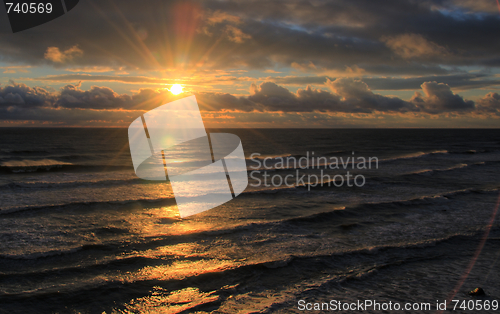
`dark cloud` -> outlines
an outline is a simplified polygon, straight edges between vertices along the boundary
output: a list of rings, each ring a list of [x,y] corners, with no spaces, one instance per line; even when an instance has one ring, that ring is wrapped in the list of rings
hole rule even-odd
[[[270,82],[265,82],[257,86],[252,83],[251,90],[252,95],[247,98],[265,111],[301,112],[322,111],[333,111],[335,108],[339,111],[345,111],[341,106],[339,96],[317,89],[312,89],[310,86],[305,89],[299,89],[296,94],[289,91],[289,90],[274,83]]]
[[[356,80],[345,78],[332,81],[328,80],[326,84],[333,92],[339,95],[343,98],[343,102],[351,108],[358,108],[367,112],[379,111],[380,112],[399,112],[418,111],[416,107],[411,103],[405,101],[394,97],[388,97],[372,93],[367,84],[359,80]]]
[[[59,98],[55,104],[55,107],[88,109],[105,109],[128,108],[132,107],[132,97],[126,94],[122,95],[115,93],[112,89],[105,87],[92,86],[90,90],[86,91],[81,90],[73,85],[67,85],[61,89],[61,92]]]
[[[446,1],[394,0],[381,2],[367,0],[347,1],[280,1],[230,1],[211,3],[219,9],[239,16],[249,23],[241,28],[251,34],[253,39],[269,50],[264,54],[286,63],[292,60],[299,63],[312,61],[315,65],[333,68],[356,65],[373,73],[396,73],[400,71],[416,74],[441,74],[445,72],[438,64],[457,65],[498,65],[499,58],[496,52],[500,47],[500,43],[489,44],[500,29],[498,12],[489,10],[480,14],[467,14],[467,9]],[[252,23],[261,24],[260,28]]]
[[[435,81],[441,82],[453,88],[458,88],[462,90],[481,88],[500,85],[500,80],[495,79],[491,76],[486,74],[473,74],[468,73],[464,74],[444,75],[434,76],[412,77],[408,78],[400,77],[361,77],[360,79],[368,85],[373,90],[413,90],[420,89],[422,84],[426,82]],[[286,85],[322,85],[328,80],[332,81],[336,79],[328,76],[289,76],[281,77],[266,77],[265,80],[273,82],[277,84]]]
[[[486,12],[493,13],[498,13],[498,8],[494,2],[492,6],[492,1],[488,0],[445,0],[443,2],[444,6],[451,7],[455,6],[458,7],[463,8],[469,13],[482,13]]]
[[[481,111],[489,113],[493,113],[499,116],[500,116],[500,94],[496,93],[491,92],[493,93],[489,93],[484,97],[477,102],[478,108]]]
[[[122,123],[129,124],[138,116],[137,112],[118,110],[94,110],[72,109],[59,109],[43,107],[41,108],[24,108],[14,107],[4,108],[0,107],[0,121],[14,122],[17,121],[37,121],[46,124],[55,124],[72,126],[79,125],[84,126],[95,123],[102,123],[106,122],[110,126],[116,126]]]
[[[463,97],[453,93],[448,85],[442,83],[432,82],[427,82],[422,84],[423,96],[420,92],[416,92],[415,95],[410,101],[423,111],[429,113],[436,114],[444,112],[465,112],[475,110],[475,102],[464,100]]]
[[[265,68],[298,64],[312,64],[318,69],[343,69],[355,66],[373,74],[438,75],[449,73],[442,65],[454,66],[467,65],[500,66],[500,42],[495,39],[500,30],[500,18],[497,12],[490,10],[479,11],[487,4],[473,5],[471,1],[444,1],[390,0],[383,3],[369,0],[317,1],[271,1],[265,0],[199,1],[167,1],[153,0],[143,4],[133,0],[111,1],[83,1],[73,10],[62,17],[33,29],[12,35],[3,22],[3,33],[0,39],[0,54],[3,61],[21,62],[29,64],[50,64],[57,67],[73,64],[83,66],[125,66],[130,69],[189,68],[203,63],[206,68]]]
[[[235,110],[248,112],[258,110],[258,106],[250,100],[244,97],[236,97],[230,94],[224,93],[197,93],[196,96],[201,110],[211,111],[230,110]]]
[[[11,81],[10,85],[2,87],[0,85],[0,108],[5,107],[9,107],[14,106],[20,108],[25,108],[40,107],[49,105],[55,101],[55,95],[40,87],[31,88],[24,84],[17,84]]]
[[[500,80],[496,79],[491,79],[491,76],[486,74],[474,74],[466,73],[464,74],[442,75],[418,77],[403,78],[397,77],[387,77],[367,78],[363,78],[363,81],[367,83],[373,90],[412,90],[419,89],[423,83],[433,81],[441,82],[453,88],[458,88],[463,90],[467,89],[482,88],[484,87],[500,85]]]
[[[297,114],[297,118],[304,114],[318,114],[318,120],[322,113],[362,113],[366,114],[395,113],[399,114],[416,113],[423,115],[456,114],[472,113],[490,116],[500,115],[500,94],[490,92],[476,103],[452,92],[447,84],[432,82],[424,82],[421,87],[422,91],[417,93],[408,101],[395,97],[388,97],[374,93],[364,81],[347,78],[326,81],[325,85],[329,90],[316,89],[309,87],[293,92],[272,82],[265,82],[258,85],[252,85],[249,96],[236,96],[225,93],[202,92],[195,93],[201,110],[207,113],[220,114],[227,112],[240,113],[265,113],[270,115],[267,119],[276,113]],[[105,121],[127,123],[131,121],[141,113],[187,95],[174,96],[167,90],[142,89],[131,95],[117,93],[107,87],[94,86],[87,90],[82,90],[76,85],[68,85],[53,93],[38,87],[31,88],[25,85],[13,83],[0,88],[0,121],[31,120],[50,122],[57,122],[69,124],[76,121]]]

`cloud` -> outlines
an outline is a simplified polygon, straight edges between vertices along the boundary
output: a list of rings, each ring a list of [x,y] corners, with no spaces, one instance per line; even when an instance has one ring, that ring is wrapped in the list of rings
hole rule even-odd
[[[61,89],[60,93],[57,97],[54,107],[85,109],[111,110],[115,109],[138,110],[149,110],[185,96],[181,95],[176,96],[165,89],[141,89],[132,95],[123,94],[119,94],[107,87],[92,86],[90,90],[85,91],[74,85],[67,85]],[[212,111],[230,110],[247,111],[251,111],[255,110],[255,104],[242,97],[238,97],[225,93],[195,93],[201,110]]]
[[[138,112],[118,110],[99,110],[77,109],[31,108],[23,109],[18,107],[6,108],[0,107],[0,120],[9,124],[22,124],[27,122],[36,123],[37,125],[52,124],[71,126],[89,126],[93,125],[106,126],[127,126],[138,116]]]
[[[403,112],[418,111],[415,105],[411,103],[395,97],[388,97],[373,93],[369,88],[367,84],[361,81],[347,78],[341,78],[334,81],[327,80],[326,84],[335,93],[342,97],[343,102],[351,108],[357,108],[358,111],[366,112],[370,113],[374,111],[385,112]]]
[[[256,87],[255,83],[251,85],[251,95],[247,98],[254,103],[255,107],[261,110],[274,112],[278,111],[287,112],[295,112],[330,111],[336,108],[340,110],[345,110],[340,108],[340,100],[338,96],[319,89],[314,89],[308,86],[306,89],[300,89],[295,93],[290,92],[288,89],[271,82],[265,82]]]
[[[85,1],[69,14],[33,29],[13,34],[7,23],[0,23],[0,57],[3,65],[24,66],[52,66],[60,71],[44,71],[43,77],[30,77],[22,80],[67,85],[56,92],[20,84],[0,88],[0,115],[20,118],[24,115],[41,119],[53,110],[58,118],[69,112],[94,112],[87,117],[97,118],[99,112],[111,116],[111,111],[147,110],[174,98],[167,90],[152,89],[176,82],[199,88],[196,94],[202,109],[215,115],[230,112],[251,115],[270,114],[264,120],[269,122],[281,115],[297,119],[325,115],[375,115],[395,116],[461,114],[494,116],[498,113],[497,93],[490,93],[474,103],[457,94],[459,90],[489,87],[488,91],[493,92],[500,82],[492,73],[497,73],[500,66],[500,41],[494,40],[500,31],[500,17],[494,0],[390,0],[384,5],[372,0],[304,1],[235,0],[179,1],[151,0],[149,6],[143,6],[132,0],[122,0],[116,3],[105,1]],[[120,94],[106,86],[94,86],[86,90],[74,84],[81,81],[104,85],[108,82],[143,85],[144,89],[128,94]],[[200,92],[215,85],[234,84],[232,91],[247,87],[253,81],[249,94],[244,96],[221,92]],[[419,90],[413,98],[405,99],[380,95],[376,90]],[[261,74],[271,69],[284,73],[282,77],[259,77],[273,74]],[[1,68],[8,75],[24,71],[19,68]],[[244,74],[229,71],[236,69],[248,72]]]
[[[132,98],[126,94],[120,95],[116,93],[111,89],[107,87],[92,86],[90,90],[86,91],[81,90],[75,86],[71,85],[68,85],[62,88],[59,98],[55,104],[56,107],[88,109],[108,109],[127,108],[132,107]]]
[[[28,80],[37,81],[62,82],[75,81],[107,82],[117,82],[135,84],[167,84],[171,82],[168,80],[148,77],[142,76],[133,76],[111,75],[103,75],[81,74],[62,74],[58,75],[51,75],[42,77],[34,78]]]
[[[235,1],[168,1],[152,0],[151,5],[145,7],[132,0],[123,0],[115,5],[106,1],[81,3],[71,15],[12,36],[9,29],[2,29],[6,36],[0,36],[0,52],[4,61],[38,65],[50,61],[57,65],[70,61],[79,67],[109,66],[145,70],[192,68],[227,69],[233,68],[262,69],[289,67],[293,64],[301,65],[314,64],[317,69],[307,68],[309,72],[331,70],[343,70],[347,67],[363,69],[367,74],[435,75],[450,72],[441,65],[454,66],[473,65],[500,66],[500,42],[492,40],[500,31],[498,12],[485,11],[480,14],[468,14],[468,9],[443,0],[435,1],[392,0],[385,6],[370,0],[348,1],[299,1],[289,2],[261,0]],[[88,16],[93,16],[92,23],[88,23]],[[400,58],[394,58],[395,52],[399,53]]]
[[[293,92],[272,82],[264,82],[259,85],[252,84],[249,96],[235,96],[227,93],[201,92],[195,93],[200,107],[204,115],[220,118],[227,115],[237,118],[231,120],[244,122],[246,118],[251,117],[256,126],[272,122],[275,117],[293,117],[294,121],[278,118],[286,125],[297,125],[300,121],[306,125],[315,125],[321,121],[331,121],[331,116],[348,115],[373,119],[384,116],[395,116],[403,117],[451,114],[462,117],[464,113],[471,113],[470,117],[479,116],[491,117],[500,116],[500,96],[496,93],[489,93],[476,104],[452,92],[447,84],[426,81],[421,87],[423,92],[418,92],[409,100],[375,94],[364,81],[348,78],[340,78],[335,80],[327,80],[325,85],[329,90],[316,89],[309,86],[304,89],[300,88]],[[58,91],[49,91],[45,89],[12,82],[8,86],[0,87],[0,121],[39,121],[45,123],[79,124],[87,122],[91,125],[104,120],[107,125],[125,125],[143,112],[186,96],[182,94],[175,97],[165,89],[142,89],[130,95],[117,93],[107,86],[93,86],[88,90],[82,90],[79,85],[66,85]],[[260,122],[254,120],[258,113]]]
[[[475,104],[473,101],[465,100],[460,96],[453,93],[448,85],[442,83],[432,82],[426,82],[421,85],[424,95],[417,91],[411,100],[412,104],[413,103],[424,112],[435,114],[446,112],[469,112],[475,110]]]
[[[242,43],[246,40],[252,38],[250,35],[246,34],[240,29],[232,25],[227,25],[225,29],[229,39],[230,40],[236,43]]]
[[[452,6],[466,8],[467,12],[474,13],[486,13],[484,12],[493,13],[498,13],[498,8],[496,5],[495,1],[485,0],[449,0],[445,2],[445,6]]]
[[[96,73],[114,72],[116,69],[106,66],[90,66],[86,67],[82,67],[66,68],[65,71],[74,72]],[[120,70],[121,71],[123,68],[120,69]]]
[[[379,77],[363,78],[363,81],[367,83],[373,90],[414,90],[419,89],[424,82],[428,82],[437,81],[445,84],[453,88],[457,88],[463,90],[488,87],[500,85],[500,80],[494,79],[491,75],[479,73],[458,73],[460,74],[443,75],[421,76],[405,78],[399,77]]]
[[[398,55],[405,59],[410,59],[424,57],[432,57],[436,56],[441,57],[448,55],[447,50],[443,47],[435,43],[431,42],[426,39],[421,35],[417,34],[404,34],[399,36],[391,37],[383,37],[381,40],[391,49]]]
[[[197,93],[196,96],[201,110],[210,111],[220,111],[226,110],[248,112],[259,110],[258,106],[246,97],[236,97],[230,94],[224,93]]]
[[[243,32],[241,29],[235,26],[242,23],[240,17],[223,12],[220,10],[216,10],[215,12],[211,12],[211,10],[207,10],[205,14],[205,24],[197,32],[202,33],[211,37],[215,34],[218,35],[224,33],[229,41],[236,43],[242,43],[246,40],[252,38],[252,36]]]
[[[11,81],[10,85],[5,86],[0,88],[0,108],[16,107],[17,108],[26,108],[41,107],[46,106],[51,104],[56,100],[56,96],[45,89],[38,87],[31,88],[24,84],[17,84]]]
[[[500,80],[496,79],[491,75],[478,73],[462,73],[458,74],[408,77],[362,77],[362,80],[369,86],[371,90],[419,90],[424,82],[436,81],[444,83],[448,85],[452,88],[458,88],[462,90],[487,87],[500,85]],[[259,78],[260,81],[268,81],[273,82],[279,85],[294,85],[301,86],[310,84],[315,85],[323,85],[328,79],[334,81],[337,77],[325,76],[280,76],[276,77],[271,77]]]
[[[237,24],[241,23],[241,19],[237,16],[229,14],[220,10],[216,10],[215,12],[207,12],[206,16],[206,20],[208,24],[212,25],[225,22],[229,22]]]
[[[485,112],[489,113],[493,113],[499,116],[500,116],[500,94],[491,92],[486,95],[477,102],[479,110]]]
[[[30,66],[6,66],[4,67],[0,67],[0,69],[3,69],[6,70],[2,73],[7,74],[14,74],[19,72],[22,73],[29,73],[29,71],[28,69],[32,67]]]
[[[45,51],[44,58],[47,60],[49,60],[55,63],[64,63],[68,61],[70,61],[76,57],[79,57],[83,55],[83,51],[75,45],[75,46],[69,48],[62,52],[60,50],[58,47],[48,47],[46,53]]]

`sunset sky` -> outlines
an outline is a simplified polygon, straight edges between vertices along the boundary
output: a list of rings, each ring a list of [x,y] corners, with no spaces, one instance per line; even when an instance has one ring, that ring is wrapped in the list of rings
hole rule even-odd
[[[307,128],[380,127],[384,128],[415,127],[500,127],[500,6],[496,0],[353,0],[337,1],[316,0],[306,1],[242,0],[182,1],[82,0],[74,9],[61,17],[38,27],[13,34],[7,21],[4,7],[0,7],[0,126],[47,126],[126,127],[142,113],[174,99],[196,94],[206,127],[288,127]],[[185,92],[175,97],[169,90],[173,84],[182,84]]]

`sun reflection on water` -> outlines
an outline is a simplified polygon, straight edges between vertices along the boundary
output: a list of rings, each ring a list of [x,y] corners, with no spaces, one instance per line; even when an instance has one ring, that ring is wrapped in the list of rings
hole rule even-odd
[[[155,287],[153,292],[150,296],[134,299],[125,305],[125,310],[118,311],[114,313],[167,313],[171,314],[176,313],[180,313],[198,306],[209,303],[218,301],[220,297],[216,295],[216,291],[204,292],[201,291],[197,288],[191,287],[171,292],[168,291],[160,287]]]

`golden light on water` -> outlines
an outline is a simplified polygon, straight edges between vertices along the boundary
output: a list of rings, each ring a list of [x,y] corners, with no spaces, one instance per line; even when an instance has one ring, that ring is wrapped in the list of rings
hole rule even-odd
[[[183,92],[183,87],[179,84],[175,84],[170,88],[170,92],[175,95],[177,95]]]

